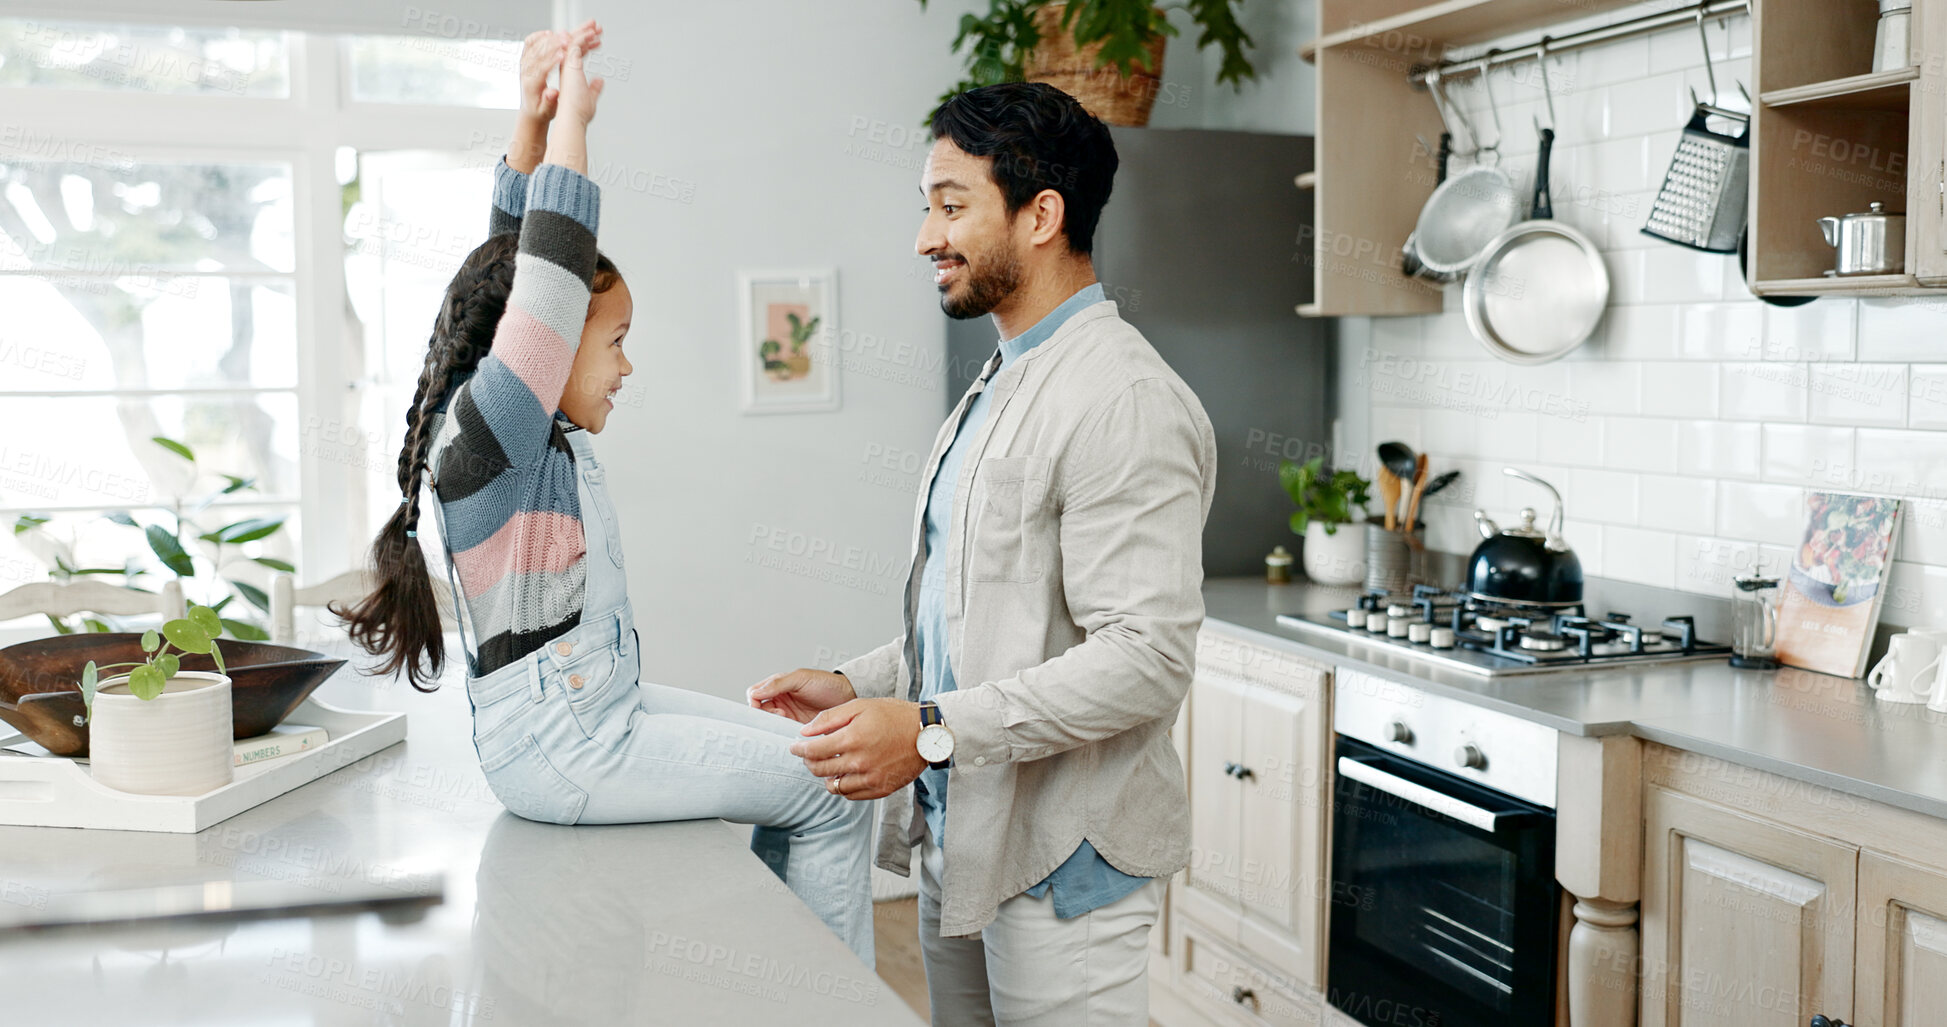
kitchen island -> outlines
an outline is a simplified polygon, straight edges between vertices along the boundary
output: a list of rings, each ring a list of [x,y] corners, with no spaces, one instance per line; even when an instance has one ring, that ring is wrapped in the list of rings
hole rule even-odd
[[[451,664],[438,692],[420,695],[400,680],[360,677],[348,665],[316,694],[340,708],[406,711],[408,740],[195,835],[0,826],[0,903],[11,922],[66,905],[73,894],[199,889],[211,910],[272,887],[308,909],[305,914],[0,932],[0,1022],[151,1024],[692,1024],[913,1025],[920,1021],[748,850],[748,829],[716,821],[564,828],[507,815],[486,786],[470,742],[470,712]],[[387,903],[442,878],[444,895],[437,904]],[[331,910],[329,903],[358,896],[377,897],[380,905]]]

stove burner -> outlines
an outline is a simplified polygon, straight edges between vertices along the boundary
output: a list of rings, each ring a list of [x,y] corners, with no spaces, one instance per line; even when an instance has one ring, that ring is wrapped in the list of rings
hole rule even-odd
[[[1567,639],[1560,635],[1533,630],[1521,634],[1518,645],[1523,649],[1533,651],[1554,652],[1567,648]]]

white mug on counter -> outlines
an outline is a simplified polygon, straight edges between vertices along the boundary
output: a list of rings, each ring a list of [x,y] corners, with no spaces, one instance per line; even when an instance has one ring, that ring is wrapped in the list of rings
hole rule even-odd
[[[1867,681],[1880,700],[1897,703],[1929,703],[1934,697],[1943,646],[1947,641],[1947,634],[1937,629],[1914,629],[1889,638],[1887,652],[1868,674]]]

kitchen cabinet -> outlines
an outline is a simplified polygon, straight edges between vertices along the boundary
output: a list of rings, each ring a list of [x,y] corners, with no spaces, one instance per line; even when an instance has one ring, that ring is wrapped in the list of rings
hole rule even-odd
[[[1646,1027],[1680,1024],[1803,1025],[1818,1013],[1860,1027],[1937,1024],[1947,1006],[1947,822],[1857,797],[1692,754],[1650,746],[1645,757],[1645,852],[1642,902],[1641,1021]]]
[[[1191,865],[1171,884],[1164,936],[1153,940],[1160,961],[1155,1019],[1166,1024],[1229,1021],[1274,1024],[1318,1022],[1317,994],[1323,983],[1330,746],[1330,669],[1250,643],[1220,630],[1207,629],[1200,637],[1196,673],[1178,731],[1189,790],[1192,839]]]
[[[1642,912],[1643,953],[1641,1019],[1644,1027],[1705,1024],[1796,1027],[1817,1013],[1850,1019],[1856,848],[1669,791],[1652,788],[1645,801],[1647,847]]]

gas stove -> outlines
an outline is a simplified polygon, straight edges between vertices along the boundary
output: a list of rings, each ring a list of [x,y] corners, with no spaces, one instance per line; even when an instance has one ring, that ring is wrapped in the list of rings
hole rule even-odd
[[[1346,637],[1442,666],[1484,676],[1522,675],[1623,664],[1641,664],[1725,658],[1731,646],[1698,639],[1692,616],[1670,616],[1654,624],[1637,623],[1631,615],[1612,611],[1599,618],[1589,615],[1581,604],[1552,608],[1500,603],[1417,584],[1410,595],[1366,594],[1352,608],[1323,614],[1279,614],[1278,623],[1304,631]]]

